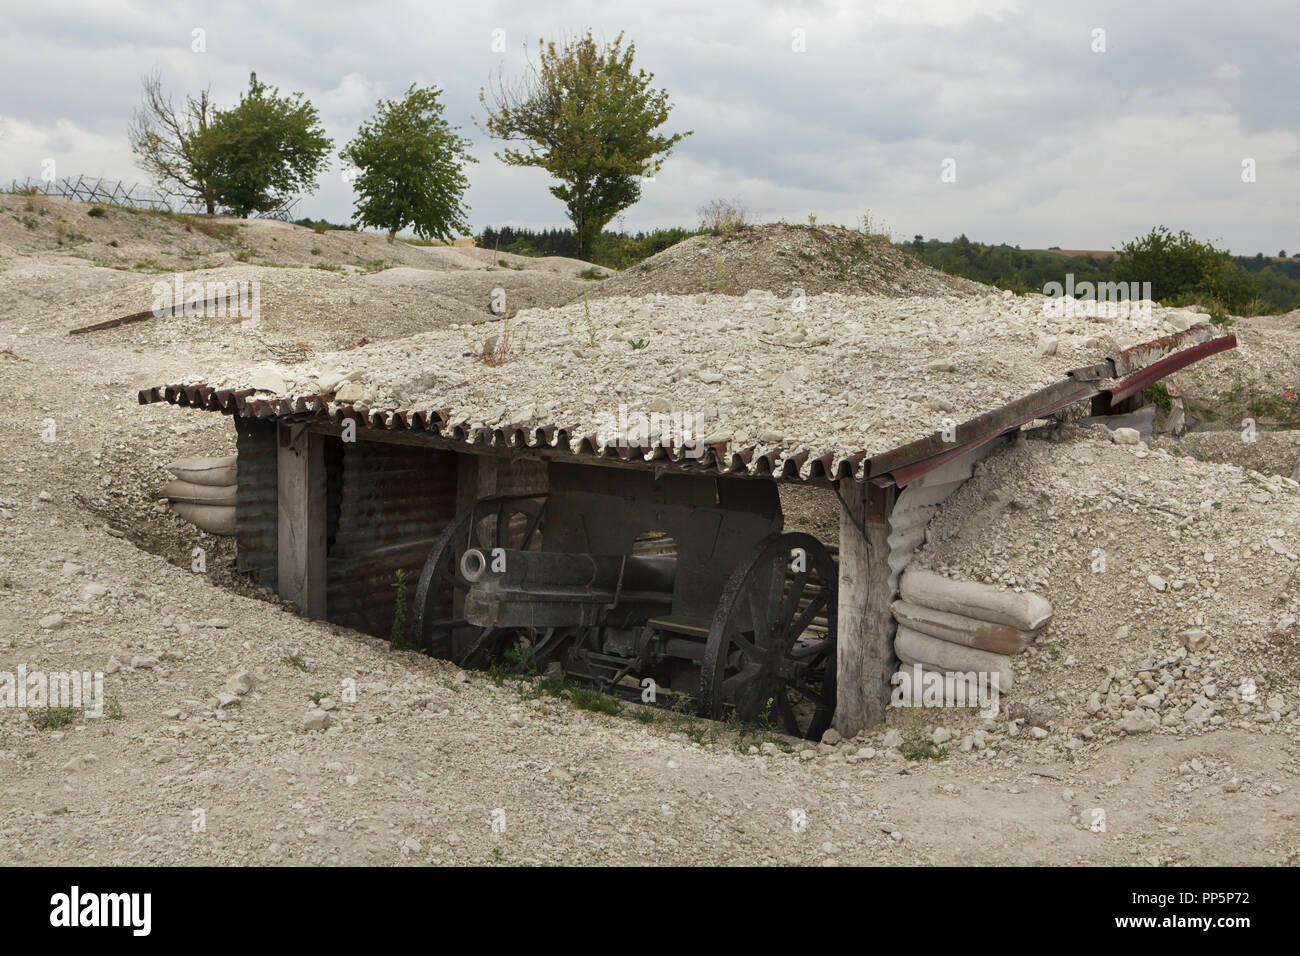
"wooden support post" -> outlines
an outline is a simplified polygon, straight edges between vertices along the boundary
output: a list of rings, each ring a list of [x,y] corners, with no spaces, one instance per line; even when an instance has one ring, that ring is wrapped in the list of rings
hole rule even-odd
[[[277,472],[278,498],[278,592],[282,598],[296,605],[302,614],[321,620],[326,617],[326,489],[323,436],[308,431],[306,425],[279,425]]]
[[[848,479],[840,481],[841,504],[837,634],[837,707],[833,725],[847,739],[884,722],[890,697],[890,680],[894,667],[893,637],[895,628],[890,607],[894,596],[890,584],[888,521],[896,496],[896,488]]]

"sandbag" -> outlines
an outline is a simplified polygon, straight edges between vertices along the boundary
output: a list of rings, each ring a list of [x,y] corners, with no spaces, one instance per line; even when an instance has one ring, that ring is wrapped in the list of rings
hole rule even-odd
[[[160,494],[174,502],[205,505],[232,506],[236,505],[237,485],[227,485],[221,486],[199,484],[179,479],[175,479],[165,484]]]
[[[910,568],[900,578],[900,593],[904,601],[916,605],[1004,625],[1026,631],[1036,631],[1052,616],[1051,603],[1041,596],[1025,592],[1002,591],[990,585],[949,579],[926,569]]]
[[[223,457],[212,458],[195,456],[179,459],[169,464],[167,468],[176,478],[196,484],[216,486],[227,486],[236,484],[236,454]]]
[[[924,634],[904,626],[900,626],[895,637],[895,653],[906,664],[918,664],[925,668],[942,671],[998,673],[1000,691],[1009,691],[1013,683],[1013,673],[1009,656],[962,646]]]
[[[201,529],[214,534],[231,536],[235,534],[235,519],[236,509],[232,506],[220,506],[174,502],[170,506],[173,512]]]
[[[1004,655],[1013,655],[1022,651],[1032,643],[1041,631],[1025,631],[1003,624],[994,623],[900,601],[893,602],[892,611],[899,624],[928,635],[961,645]]]

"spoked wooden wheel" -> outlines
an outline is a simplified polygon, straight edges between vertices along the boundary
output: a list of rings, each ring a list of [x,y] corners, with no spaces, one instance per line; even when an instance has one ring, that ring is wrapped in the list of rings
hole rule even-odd
[[[493,548],[533,549],[539,545],[546,504],[546,495],[516,496],[485,497],[473,507],[457,514],[443,529],[436,540],[422,570],[415,594],[411,628],[412,646],[435,656],[448,658],[453,654],[452,631],[459,631],[469,635],[471,649],[479,643],[485,629],[475,627],[457,616],[463,595],[470,585],[460,573],[460,558],[468,548],[478,548],[489,554]]]
[[[735,570],[726,585],[710,629],[701,668],[700,715],[718,719],[729,709],[745,722],[778,721],[784,733],[817,740],[828,727],[834,713],[836,697],[836,662],[835,657],[837,568],[819,540],[800,531],[772,534],[760,542],[756,556]]]

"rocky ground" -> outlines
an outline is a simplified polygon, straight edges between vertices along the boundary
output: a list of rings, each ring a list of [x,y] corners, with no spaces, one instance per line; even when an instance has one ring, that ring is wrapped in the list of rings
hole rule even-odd
[[[182,319],[156,320],[71,338],[67,329],[145,307],[150,276],[77,258],[61,247],[22,249],[0,236],[0,404],[8,424],[0,433],[0,539],[0,672],[104,670],[105,715],[50,727],[45,713],[0,706],[0,864],[794,863],[799,864],[1289,864],[1299,861],[1294,644],[1296,541],[1296,491],[1242,472],[1084,437],[1017,450],[977,485],[1006,503],[984,515],[980,499],[956,504],[948,521],[983,520],[989,530],[967,548],[937,525],[930,557],[937,565],[1034,589],[1050,585],[1060,619],[1026,660],[1008,711],[987,722],[963,712],[893,711],[887,726],[858,739],[815,745],[625,704],[616,715],[585,710],[532,684],[492,680],[334,626],[305,621],[235,575],[229,546],[162,511],[154,498],[172,458],[231,451],[231,425],[223,416],[135,404],[136,389],[164,381],[175,366],[267,361],[270,345],[325,350],[336,331],[287,295],[263,320],[286,323],[272,340]],[[388,312],[368,282],[385,275],[275,269],[274,275],[311,278],[379,315],[417,308],[419,297]],[[1087,563],[1094,548],[1106,548],[1113,570],[1095,576]],[[1258,694],[1243,714],[1242,680],[1254,678]],[[205,572],[193,571],[193,548],[204,549]],[[340,323],[338,303],[319,308]]]

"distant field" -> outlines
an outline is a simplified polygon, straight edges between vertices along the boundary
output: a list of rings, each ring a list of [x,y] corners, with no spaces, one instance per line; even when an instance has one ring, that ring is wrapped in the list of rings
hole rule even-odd
[[[1118,257],[1118,253],[1113,250],[1079,250],[1054,248],[1046,250],[1034,250],[1048,252],[1064,257],[1075,258],[1082,258],[1111,259]]]

